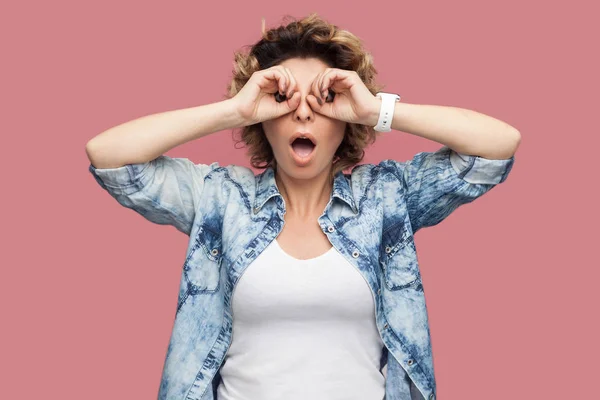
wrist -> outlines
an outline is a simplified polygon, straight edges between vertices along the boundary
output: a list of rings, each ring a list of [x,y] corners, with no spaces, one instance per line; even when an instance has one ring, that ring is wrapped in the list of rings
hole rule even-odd
[[[374,127],[378,122],[379,117],[382,103],[382,99],[376,96],[373,96],[373,100],[369,109],[368,115],[365,123],[363,124],[372,127]]]
[[[238,128],[243,127],[249,125],[248,121],[240,110],[240,108],[235,98],[235,97],[224,100],[223,102],[226,106],[228,113],[227,119],[232,128]]]

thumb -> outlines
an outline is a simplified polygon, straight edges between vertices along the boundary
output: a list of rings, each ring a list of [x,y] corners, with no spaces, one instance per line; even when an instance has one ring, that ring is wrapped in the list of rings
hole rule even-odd
[[[315,96],[311,94],[310,94],[306,96],[306,100],[310,106],[313,110],[318,112],[322,112],[323,106],[320,104]]]
[[[299,105],[301,96],[300,92],[296,91],[295,91],[292,96],[288,99],[287,98],[286,105],[290,112],[291,111],[295,110]]]
[[[299,97],[300,99],[299,93],[294,93],[291,98],[287,99],[283,101],[279,102],[275,100],[272,100],[273,106],[272,110],[270,108],[271,113],[268,119],[278,118],[289,113],[293,111],[298,107],[299,103]]]
[[[300,97],[301,97],[299,92],[295,92],[290,98],[280,103],[276,103],[277,111],[277,117],[287,114],[295,110],[299,105],[300,101]]]
[[[309,94],[306,99],[312,109],[317,112],[324,115],[329,116],[329,112],[330,105],[326,103],[320,104],[315,96],[311,94]]]

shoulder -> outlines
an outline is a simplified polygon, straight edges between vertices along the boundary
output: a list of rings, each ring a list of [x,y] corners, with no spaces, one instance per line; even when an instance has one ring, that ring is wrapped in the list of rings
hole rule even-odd
[[[353,185],[364,187],[375,184],[379,182],[388,182],[400,183],[401,182],[402,173],[405,163],[391,159],[386,159],[376,163],[367,163],[354,166],[350,174],[345,174],[351,181]]]
[[[210,164],[211,168],[211,173],[207,177],[215,178],[218,177],[223,177],[227,179],[248,180],[255,180],[256,176],[254,172],[249,168],[244,166],[233,164],[222,165],[218,162],[214,162]]]
[[[218,187],[227,186],[231,186],[249,193],[254,191],[256,187],[258,179],[260,175],[255,173],[251,168],[245,166],[233,164],[222,165],[218,162],[210,163],[211,171],[205,176],[205,184],[212,185]]]

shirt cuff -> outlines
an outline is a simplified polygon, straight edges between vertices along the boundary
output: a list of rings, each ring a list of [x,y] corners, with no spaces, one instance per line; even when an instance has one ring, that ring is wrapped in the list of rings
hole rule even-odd
[[[483,157],[459,153],[450,149],[450,160],[453,167],[459,177],[472,184],[498,184],[504,182],[512,168],[515,159],[514,155],[508,159],[488,159]]]
[[[105,190],[118,194],[131,194],[142,189],[144,182],[144,173],[150,165],[150,161],[146,163],[130,164],[115,168],[97,168],[90,164],[88,169],[97,181]]]

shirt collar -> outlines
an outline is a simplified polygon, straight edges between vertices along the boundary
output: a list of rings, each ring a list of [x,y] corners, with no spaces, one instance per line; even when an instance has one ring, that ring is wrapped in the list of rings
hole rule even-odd
[[[257,188],[253,210],[257,214],[267,201],[272,197],[279,196],[283,199],[276,185],[275,177],[275,173],[272,167],[270,166],[257,176]],[[348,205],[356,214],[357,211],[353,195],[348,180],[341,170],[334,177],[332,197],[337,197]]]

